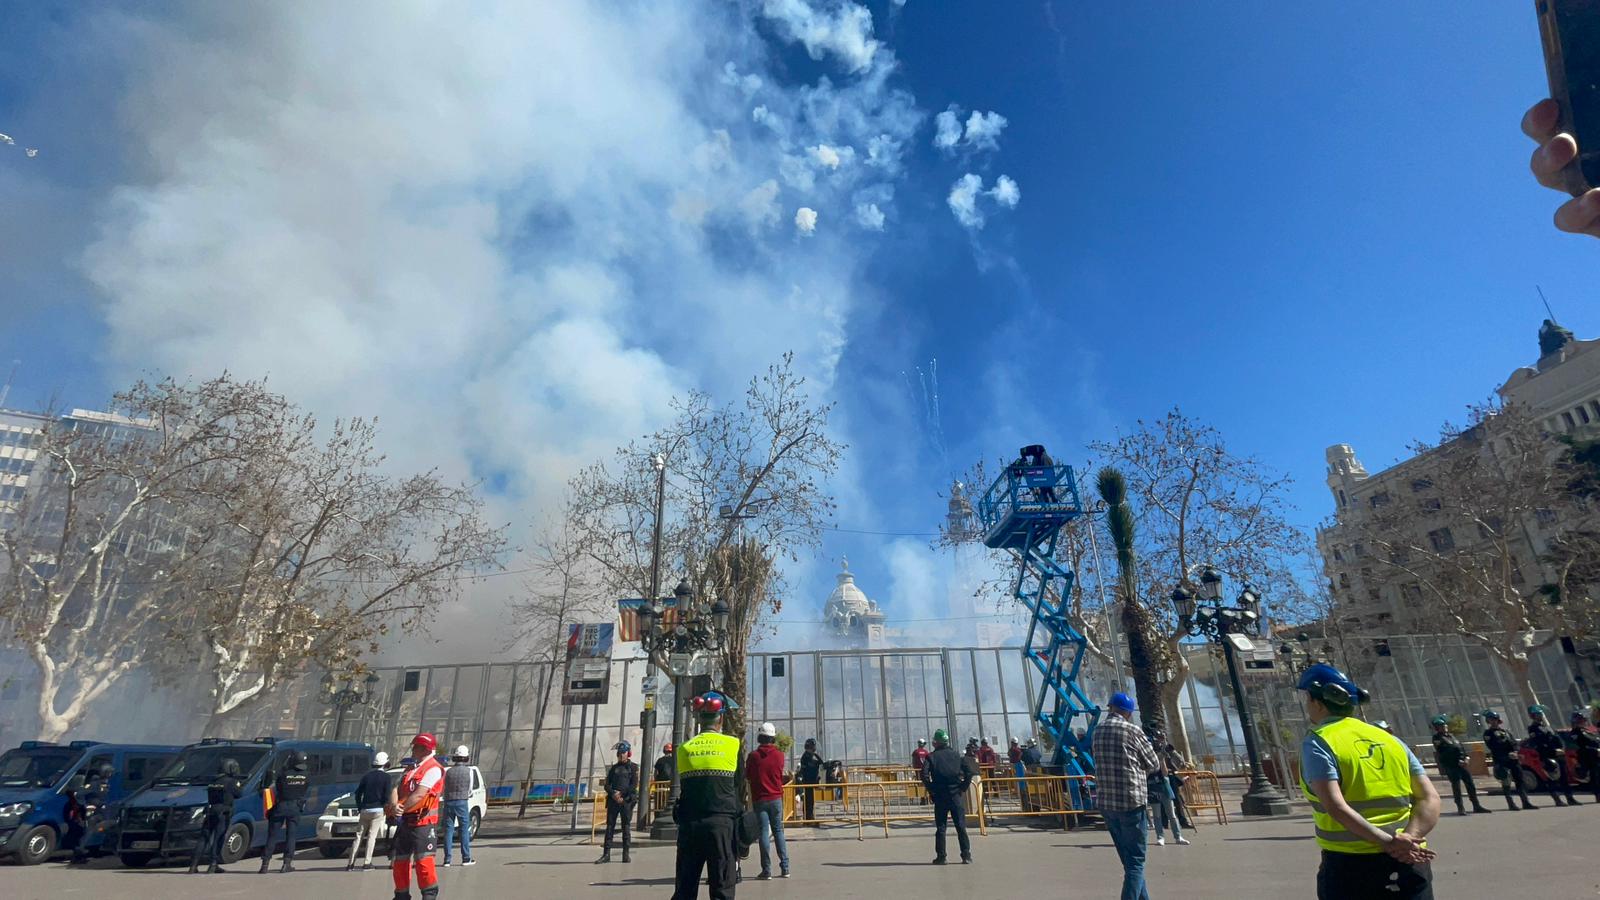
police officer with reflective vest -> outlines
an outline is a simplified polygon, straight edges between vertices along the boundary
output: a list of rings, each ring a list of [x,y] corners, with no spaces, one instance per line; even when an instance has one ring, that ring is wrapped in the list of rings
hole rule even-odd
[[[1492,773],[1501,786],[1508,808],[1515,812],[1518,808],[1511,796],[1513,788],[1520,799],[1522,810],[1538,809],[1530,801],[1522,783],[1517,741],[1503,726],[1503,719],[1497,711],[1488,708],[1481,713],[1486,725],[1483,737],[1486,750],[1492,762]]]
[[[1306,692],[1309,721],[1316,723],[1301,746],[1302,788],[1311,806],[1322,860],[1317,879],[1318,900],[1348,900],[1352,898],[1432,898],[1430,861],[1434,855],[1423,840],[1438,822],[1440,800],[1417,757],[1394,736],[1353,716],[1356,705],[1370,697],[1331,664],[1319,663],[1306,668],[1296,688]]]
[[[1473,777],[1467,768],[1466,762],[1468,753],[1466,748],[1454,734],[1449,731],[1449,717],[1442,714],[1431,719],[1434,732],[1432,740],[1436,751],[1436,759],[1439,770],[1449,779],[1455,805],[1460,815],[1466,814],[1462,798],[1462,784],[1464,783],[1475,813],[1491,813],[1479,801]]]
[[[284,848],[280,873],[294,871],[293,861],[296,850],[298,821],[309,786],[304,754],[291,749],[284,757],[272,787],[270,807],[267,812],[267,840],[261,857],[260,874],[267,874],[280,830],[283,835]]]
[[[440,894],[435,859],[440,802],[444,786],[444,770],[435,756],[437,742],[433,734],[421,733],[413,739],[410,752],[417,764],[403,773],[388,814],[400,819],[391,846],[391,869],[395,900],[411,900],[410,887],[413,867],[423,900],[433,900]]]
[[[1530,719],[1527,742],[1529,746],[1537,752],[1541,762],[1540,770],[1537,774],[1541,784],[1551,795],[1557,806],[1578,804],[1568,780],[1568,769],[1565,748],[1560,736],[1549,725],[1545,718],[1546,710],[1543,705],[1535,704],[1527,708]]]
[[[624,740],[613,747],[617,755],[617,762],[608,768],[605,778],[606,806],[606,829],[602,854],[595,864],[611,863],[611,849],[619,818],[621,823],[622,841],[622,863],[630,863],[632,810],[637,800],[640,774],[638,765],[631,761],[631,745]]]
[[[1600,737],[1590,725],[1585,710],[1581,709],[1573,711],[1571,718],[1571,727],[1566,737],[1576,751],[1578,767],[1587,773],[1589,785],[1595,794],[1596,802],[1600,804]]]
[[[719,692],[711,691],[692,699],[692,707],[702,732],[678,745],[676,752],[679,794],[674,813],[678,830],[674,900],[694,900],[698,893],[702,870],[706,870],[711,900],[734,900],[737,874],[736,820],[741,814],[742,753],[739,739],[721,733],[722,715],[732,702]]]
[[[207,787],[207,803],[205,807],[202,832],[191,858],[190,874],[198,873],[202,855],[209,860],[208,874],[224,872],[220,865],[236,800],[242,795],[242,783],[239,764],[236,760],[229,758],[222,761],[218,775]]]

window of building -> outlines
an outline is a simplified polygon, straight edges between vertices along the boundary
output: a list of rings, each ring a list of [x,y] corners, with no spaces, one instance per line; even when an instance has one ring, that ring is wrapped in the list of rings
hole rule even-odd
[[[1541,508],[1535,510],[1535,517],[1538,524],[1541,528],[1546,528],[1554,525],[1558,522],[1559,518],[1557,511],[1553,509],[1545,508]]]
[[[1400,590],[1402,600],[1408,607],[1419,607],[1422,602],[1422,592],[1419,584],[1415,583],[1410,583],[1401,586]]]
[[[1561,418],[1565,426],[1565,430],[1570,431],[1576,427],[1576,424],[1571,412],[1564,412],[1561,413]]]
[[[1376,620],[1377,624],[1382,625],[1393,623],[1393,614],[1384,612],[1386,613],[1377,613]]]
[[[1350,587],[1350,581],[1347,573],[1341,572],[1339,575],[1339,587],[1347,589]]]
[[[1574,409],[1579,421],[1585,425],[1590,423],[1590,417],[1588,412],[1584,406],[1580,405]]]
[[[1435,551],[1442,552],[1451,550],[1455,546],[1453,537],[1450,528],[1446,527],[1428,532],[1428,537],[1431,545]]]
[[[1353,546],[1353,551],[1356,558],[1366,558],[1366,549],[1364,544],[1360,542],[1356,542]]]
[[[1411,489],[1413,493],[1424,491],[1432,488],[1433,484],[1430,479],[1424,478],[1419,478],[1411,481]]]
[[[1370,504],[1372,508],[1377,508],[1388,504],[1390,500],[1390,494],[1386,491],[1381,491],[1372,495],[1369,499]]]
[[[1373,577],[1373,570],[1369,567],[1363,567],[1360,571],[1361,577],[1365,580],[1371,580]]]
[[[1345,493],[1342,489],[1338,493],[1338,497],[1340,506],[1343,507],[1347,506],[1347,501]]]
[[[1410,556],[1408,548],[1401,546],[1391,546],[1389,553],[1389,558],[1390,562],[1396,565],[1404,565],[1410,562]]]
[[[1380,593],[1378,589],[1374,588],[1369,588],[1367,592],[1368,599],[1373,602],[1376,602],[1380,600]]]
[[[1442,509],[1442,503],[1440,499],[1436,497],[1428,497],[1421,500],[1421,508],[1425,511],[1438,511]]]
[[[1336,561],[1342,562],[1344,559],[1343,553],[1339,547],[1333,547],[1333,556]]]

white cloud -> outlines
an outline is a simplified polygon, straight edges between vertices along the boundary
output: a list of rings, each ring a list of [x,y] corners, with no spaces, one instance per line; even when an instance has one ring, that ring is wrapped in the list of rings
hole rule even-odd
[[[777,224],[781,214],[781,209],[777,199],[779,187],[775,180],[769,179],[751,190],[740,200],[740,209],[753,230]]]
[[[740,74],[735,62],[729,61],[724,66],[722,77],[722,83],[741,91],[747,100],[763,87],[763,80],[755,74]]]
[[[858,223],[869,230],[882,231],[884,227],[886,216],[879,206],[875,203],[864,203],[857,205],[855,212]]]
[[[978,197],[982,189],[982,177],[968,172],[953,184],[947,198],[947,203],[959,222],[967,228],[983,228],[984,218],[978,209]]]
[[[1000,205],[1009,208],[1015,208],[1020,199],[1020,190],[1016,182],[1009,177],[1002,174],[998,178],[991,194]]]
[[[855,151],[850,147],[836,147],[825,144],[821,144],[808,149],[817,164],[827,169],[836,170],[843,164],[847,164],[854,159]]]
[[[747,377],[792,348],[818,394],[828,396],[870,244],[816,228],[816,209],[856,210],[859,191],[892,178],[921,114],[895,78],[891,52],[870,39],[870,16],[853,4],[814,4],[833,32],[793,38],[845,61],[881,60],[850,79],[792,85],[773,67],[748,8],[716,0],[618,7],[605,2],[489,3],[439,15],[425,7],[371,0],[288,0],[239,8],[222,24],[204,0],[186,0],[130,24],[136,13],[107,13],[97,28],[126,29],[129,44],[111,83],[127,85],[119,110],[137,174],[100,205],[97,242],[84,253],[84,269],[101,292],[109,378],[157,370],[182,378],[229,370],[243,377],[270,375],[274,386],[323,416],[377,415],[393,465],[496,484],[496,517],[525,524],[549,504],[573,470],[660,423],[671,395],[692,388],[735,393]],[[782,195],[817,169],[803,147],[867,147],[874,166],[844,166],[811,186],[793,221],[806,242],[788,240]],[[710,239],[728,226],[751,233],[748,242]],[[735,72],[738,90],[703,89]],[[759,77],[759,113],[742,94]],[[812,3],[770,4],[784,15]]]
[[[935,119],[936,130],[933,143],[936,148],[953,155],[959,151],[971,153],[998,150],[998,137],[1009,122],[1004,116],[996,112],[973,111],[967,118],[964,127],[961,120],[962,108],[956,104],[951,104],[946,110],[939,113]]]
[[[986,200],[1006,209],[1015,208],[1020,200],[1020,188],[1014,180],[1005,175],[1000,175],[992,189],[985,190],[981,176],[968,172],[953,184],[947,198],[948,205],[960,224],[969,229],[977,230],[983,228],[986,222]]]
[[[871,12],[863,6],[848,0],[819,0],[815,3],[804,0],[765,0],[762,13],[779,26],[779,31],[788,38],[803,44],[813,59],[821,60],[832,54],[847,72],[861,72],[869,67],[880,45],[874,38]]]
[[[995,112],[985,113],[974,109],[967,121],[965,130],[964,141],[975,149],[986,150],[998,150],[998,136],[1008,123],[1005,117]]]
[[[935,121],[936,131],[933,143],[935,147],[944,150],[953,150],[960,142],[962,135],[962,127],[959,117],[959,108],[953,105],[938,114]]]

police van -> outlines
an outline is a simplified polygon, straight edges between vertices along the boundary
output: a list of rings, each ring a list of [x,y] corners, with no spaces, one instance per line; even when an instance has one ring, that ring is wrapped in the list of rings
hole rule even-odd
[[[109,765],[113,769],[101,806],[109,811],[142,788],[182,750],[176,746],[117,744],[80,740],[65,745],[41,741],[26,741],[0,756],[0,856],[30,865],[46,861],[59,849],[77,849],[66,842],[69,795],[84,788],[89,775]],[[116,818],[102,813],[81,840],[88,848],[98,846],[105,837],[105,826]]]
[[[267,829],[263,790],[269,788],[291,750],[305,755],[308,791],[296,829],[297,840],[309,843],[316,833],[315,812],[340,795],[351,791],[370,767],[374,750],[367,744],[308,740],[279,740],[264,737],[253,740],[205,739],[189,746],[141,792],[124,803],[118,825],[116,852],[125,866],[140,867],[157,858],[188,857],[196,851],[203,825],[207,785],[213,782],[229,758],[239,765],[243,790],[235,805],[222,851],[222,863],[233,863],[266,845]]]

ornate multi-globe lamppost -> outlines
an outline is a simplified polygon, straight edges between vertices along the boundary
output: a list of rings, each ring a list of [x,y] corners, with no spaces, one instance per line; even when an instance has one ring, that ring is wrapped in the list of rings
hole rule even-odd
[[[1290,812],[1289,802],[1286,796],[1266,778],[1259,754],[1253,718],[1245,698],[1236,657],[1238,652],[1254,649],[1248,637],[1261,633],[1261,594],[1248,584],[1243,587],[1234,605],[1225,605],[1221,599],[1222,578],[1214,567],[1206,565],[1199,579],[1198,594],[1181,585],[1173,591],[1171,598],[1182,625],[1188,634],[1203,637],[1221,646],[1225,657],[1250,767],[1250,784],[1242,803],[1242,813],[1247,816],[1284,815]]]
[[[320,700],[335,709],[335,718],[333,740],[341,739],[342,725],[346,712],[357,707],[367,708],[373,705],[377,698],[377,689],[380,679],[375,673],[369,673],[359,684],[354,673],[338,680],[331,672],[326,672],[320,680]],[[343,687],[338,685],[342,679]]]
[[[726,648],[731,608],[719,597],[707,607],[696,603],[693,592],[686,580],[681,580],[673,592],[675,615],[670,630],[666,626],[664,611],[653,598],[639,611],[642,646],[648,656],[673,679],[672,741],[675,748],[684,740],[684,711],[688,698],[684,689],[688,679],[710,657],[719,654]],[[680,783],[675,765],[666,809],[655,817],[651,829],[652,839],[675,838],[676,826],[672,812],[679,794]]]

